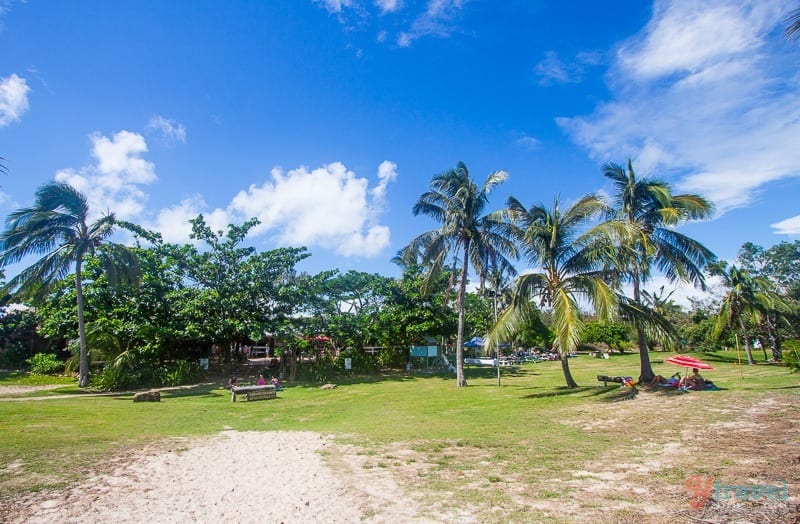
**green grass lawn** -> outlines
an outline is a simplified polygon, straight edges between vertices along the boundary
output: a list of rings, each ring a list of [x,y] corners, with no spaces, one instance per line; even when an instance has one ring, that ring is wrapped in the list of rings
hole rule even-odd
[[[361,446],[365,453],[382,454],[385,464],[396,460],[387,450],[394,446],[408,447],[435,466],[418,480],[428,490],[452,489],[455,481],[458,501],[475,495],[474,474],[459,481],[457,472],[486,470],[486,463],[495,465],[483,475],[484,484],[500,484],[512,479],[537,485],[542,475],[558,475],[612,448],[631,446],[636,437],[614,429],[604,432],[588,431],[580,424],[564,423],[575,418],[590,420],[593,411],[624,417],[627,402],[614,402],[625,397],[626,390],[615,384],[604,387],[595,380],[598,374],[638,376],[638,355],[628,353],[605,360],[581,356],[569,362],[580,388],[565,389],[560,362],[546,362],[502,370],[502,385],[498,387],[495,369],[467,368],[468,388],[457,388],[453,376],[417,374],[408,378],[399,373],[375,377],[354,377],[337,381],[339,387],[330,391],[304,385],[288,386],[276,400],[231,403],[228,391],[212,384],[162,392],[161,403],[133,403],[130,396],[90,396],[78,390],[70,378],[58,383],[59,389],[37,392],[35,397],[60,396],[52,399],[0,402],[0,492],[9,494],[69,484],[113,454],[134,452],[151,443],[214,434],[223,430],[308,430],[337,435],[340,440]],[[738,366],[735,352],[718,352],[701,356],[715,368],[702,374],[723,389],[715,392],[655,392],[648,395],[703,395],[709,406],[721,406],[730,401],[755,398],[766,393],[797,399],[800,377],[777,365]],[[680,368],[659,362],[670,354],[653,353],[655,372],[668,377]],[[36,385],[34,377],[0,375],[0,385]],[[643,427],[661,423],[655,415],[640,414],[625,423]],[[710,422],[733,416],[710,408],[704,415]],[[682,410],[679,402],[674,411],[675,418],[696,416],[696,401],[692,410]],[[553,491],[542,486],[539,497],[555,496]],[[501,501],[506,495],[499,489],[493,494]]]

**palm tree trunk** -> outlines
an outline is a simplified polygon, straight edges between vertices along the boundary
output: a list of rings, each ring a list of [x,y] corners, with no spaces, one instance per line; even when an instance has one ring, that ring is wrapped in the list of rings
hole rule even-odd
[[[775,362],[779,362],[782,361],[782,351],[780,346],[780,342],[776,334],[775,327],[770,319],[768,319],[767,324],[768,336],[770,340],[771,349],[772,353],[772,357]]]
[[[76,262],[75,278],[78,324],[80,353],[79,358],[79,379],[78,383],[79,387],[87,387],[89,384],[89,364],[84,315],[84,305],[81,274],[82,268],[82,259],[79,257]]]
[[[655,377],[649,356],[649,349],[647,345],[647,341],[646,334],[643,327],[637,322],[636,327],[640,358],[640,370],[639,383],[651,383]],[[633,297],[636,304],[641,306],[640,285],[638,268],[633,270]]]
[[[466,241],[464,248],[464,260],[462,266],[462,274],[460,280],[457,302],[458,314],[457,342],[456,349],[456,360],[457,382],[457,387],[463,387],[467,385],[464,375],[463,360],[463,337],[465,321],[465,307],[464,302],[467,281],[469,241]]]
[[[742,334],[743,341],[749,365],[754,365],[755,363],[752,352],[749,339],[745,325],[741,315],[738,315],[738,319],[740,327]]]
[[[569,368],[568,359],[568,352],[561,349],[560,353],[562,369],[566,383],[567,388],[575,388],[579,386],[574,379]]]

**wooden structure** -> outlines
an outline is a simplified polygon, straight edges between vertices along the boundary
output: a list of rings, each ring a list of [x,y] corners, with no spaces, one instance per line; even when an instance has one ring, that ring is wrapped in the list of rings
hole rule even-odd
[[[231,389],[231,401],[236,402],[237,395],[245,395],[246,401],[272,399],[276,398],[276,387],[270,383],[265,385],[241,386],[233,386]]]

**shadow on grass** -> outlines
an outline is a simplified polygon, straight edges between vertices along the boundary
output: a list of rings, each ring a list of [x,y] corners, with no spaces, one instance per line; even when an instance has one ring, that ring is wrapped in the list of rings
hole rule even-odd
[[[577,395],[586,396],[596,396],[607,392],[610,388],[590,386],[572,388],[562,387],[549,388],[545,391],[531,394],[523,396],[522,399],[534,399]]]

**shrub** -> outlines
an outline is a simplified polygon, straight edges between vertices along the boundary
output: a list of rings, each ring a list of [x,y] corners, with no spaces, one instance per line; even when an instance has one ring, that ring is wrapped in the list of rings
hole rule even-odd
[[[63,371],[64,367],[64,363],[58,359],[55,355],[47,353],[38,353],[24,362],[29,363],[31,373],[38,375],[45,375]]]
[[[337,364],[329,353],[323,353],[317,357],[316,361],[311,364],[309,368],[309,373],[312,380],[319,383],[324,383],[329,382],[334,379],[337,374]]]
[[[129,351],[120,355],[97,375],[93,377],[92,382],[95,387],[102,390],[116,391],[143,387],[174,386],[196,382],[203,374],[199,364],[182,359],[163,363],[151,360],[150,355]]]
[[[782,342],[782,359],[787,366],[793,371],[797,372],[800,371],[800,340],[790,339]]]

